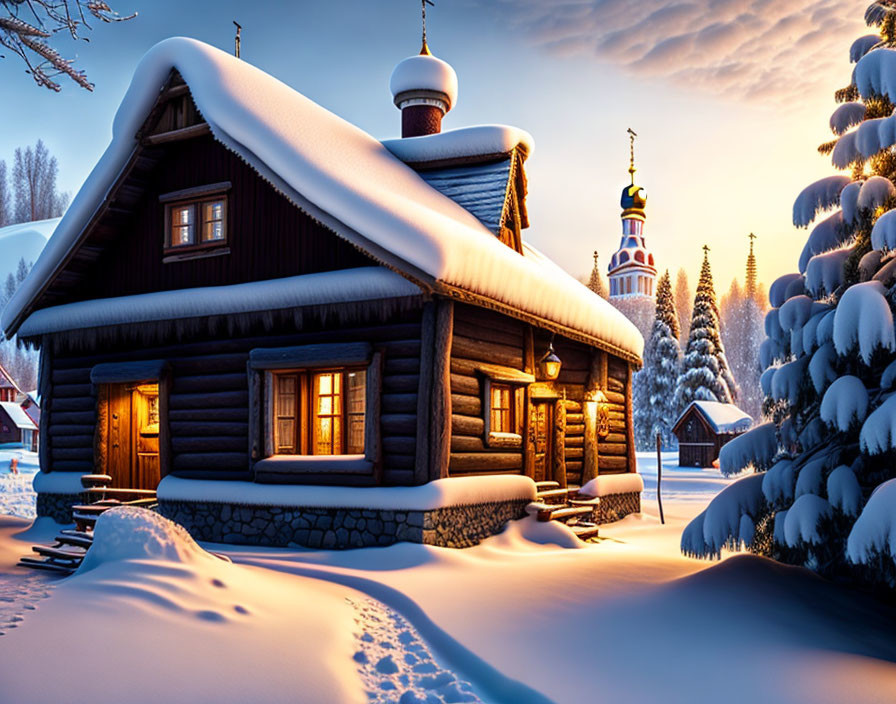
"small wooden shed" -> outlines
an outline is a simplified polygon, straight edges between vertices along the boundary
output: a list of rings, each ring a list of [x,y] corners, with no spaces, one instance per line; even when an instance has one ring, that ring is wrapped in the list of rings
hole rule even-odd
[[[753,425],[753,418],[734,405],[710,401],[694,401],[681,413],[672,430],[679,442],[679,465],[693,467],[711,467],[718,457],[722,446],[737,436],[747,431]]]

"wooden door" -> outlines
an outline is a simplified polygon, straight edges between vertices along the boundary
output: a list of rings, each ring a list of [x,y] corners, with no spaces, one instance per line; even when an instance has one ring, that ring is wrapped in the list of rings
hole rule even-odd
[[[534,481],[544,481],[551,478],[552,470],[553,438],[553,400],[546,401],[535,401],[532,405],[532,421],[534,440]]]
[[[110,384],[108,391],[107,473],[112,477],[112,485],[117,487],[155,489],[160,481],[159,450],[158,384]]]

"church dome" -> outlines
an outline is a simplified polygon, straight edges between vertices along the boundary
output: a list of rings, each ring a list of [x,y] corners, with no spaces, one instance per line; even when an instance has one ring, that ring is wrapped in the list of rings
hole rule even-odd
[[[428,93],[437,94],[446,102],[445,112],[453,108],[457,101],[458,89],[458,81],[456,73],[450,64],[430,54],[424,45],[424,53],[406,58],[395,67],[390,79],[390,88],[395,103],[399,107],[404,98],[410,94]]]
[[[621,199],[621,206],[624,210],[635,209],[643,210],[646,206],[647,195],[645,190],[641,187],[633,184],[623,188]]]

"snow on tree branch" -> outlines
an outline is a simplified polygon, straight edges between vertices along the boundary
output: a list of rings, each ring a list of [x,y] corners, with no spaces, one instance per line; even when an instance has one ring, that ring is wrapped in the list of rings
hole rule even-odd
[[[847,554],[850,561],[857,564],[870,564],[877,557],[886,555],[896,560],[896,479],[892,479],[880,485],[872,495],[850,532],[847,543]]]
[[[842,175],[834,175],[819,180],[806,187],[798,196],[793,206],[793,222],[796,227],[807,227],[819,212],[839,205],[840,193],[851,181],[850,177]]]
[[[850,48],[850,63],[857,63],[868,53],[881,42],[881,36],[874,34],[870,34],[859,38],[854,41]]]
[[[864,120],[866,112],[866,108],[864,104],[857,102],[848,102],[839,105],[831,116],[829,124],[833,133],[839,136],[845,134],[850,128],[859,124]]]
[[[834,345],[839,355],[846,355],[858,347],[861,357],[865,364],[869,364],[873,353],[880,348],[892,352],[896,347],[892,313],[885,295],[886,291],[881,283],[876,280],[853,285],[842,296],[834,316]]]
[[[763,508],[764,504],[762,489],[763,474],[753,474],[739,480],[728,486],[713,499],[704,511],[689,524],[682,533],[681,548],[684,554],[695,557],[719,559],[722,548],[735,549],[740,543],[751,542],[753,535],[755,522]]]
[[[735,438],[723,446],[719,458],[720,468],[723,474],[728,475],[736,474],[750,467],[763,470],[769,467],[778,450],[775,424],[771,422],[766,422]]]
[[[820,409],[820,414],[822,421],[842,432],[847,432],[851,426],[861,423],[866,418],[869,401],[869,395],[864,385],[860,379],[851,375],[844,375],[835,380],[827,389],[824,394]]]
[[[892,395],[869,415],[862,427],[860,435],[860,442],[862,449],[870,455],[877,455],[896,447],[896,395]]]
[[[81,39],[79,32],[91,29],[88,17],[107,23],[125,21],[135,17],[136,13],[126,16],[120,16],[106,3],[93,0],[0,0],[0,32],[0,45],[19,56],[37,84],[58,92],[62,88],[54,79],[63,74],[85,89],[92,90],[93,84],[88,81],[85,73],[74,68],[72,60],[63,58],[56,50],[45,41],[57,33],[65,31],[74,39]]]

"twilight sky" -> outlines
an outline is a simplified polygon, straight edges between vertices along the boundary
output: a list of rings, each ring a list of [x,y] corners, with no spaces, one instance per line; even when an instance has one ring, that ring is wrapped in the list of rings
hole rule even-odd
[[[528,162],[530,227],[527,238],[578,277],[590,271],[592,250],[599,250],[604,265],[619,243],[619,194],[627,179],[629,125],[638,133],[638,181],[649,191],[647,239],[661,269],[685,267],[694,283],[704,243],[709,243],[717,291],[723,293],[734,276],[742,278],[750,231],[755,232],[760,278],[766,283],[793,269],[807,234],[790,226],[792,200],[806,184],[832,172],[828,158],[817,155],[817,145],[832,138],[826,122],[834,106],[832,92],[849,82],[848,48],[855,38],[869,32],[861,19],[868,0],[438,0],[427,16],[432,52],[452,64],[459,75],[459,103],[444,121],[445,128],[498,121],[531,131],[537,148]],[[235,2],[219,0],[109,0],[122,15],[137,10],[139,18],[119,25],[96,25],[90,43],[53,40],[64,56],[74,56],[97,87],[91,94],[64,80],[61,95],[37,87],[15,59],[0,60],[0,155],[9,162],[14,148],[43,139],[59,160],[61,189],[76,191],[109,142],[112,119],[141,55],[156,42],[173,35],[191,36],[232,51],[234,18],[243,25],[242,57],[379,138],[399,136],[399,113],[392,103],[387,83],[395,63],[419,50],[419,3],[415,0],[316,0]]]

